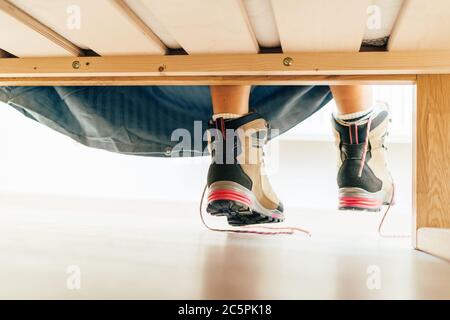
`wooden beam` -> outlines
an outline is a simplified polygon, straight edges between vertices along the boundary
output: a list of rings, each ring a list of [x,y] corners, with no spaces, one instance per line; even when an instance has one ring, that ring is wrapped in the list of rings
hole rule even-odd
[[[150,56],[102,57],[57,58],[0,59],[0,77],[83,77],[92,76],[96,77],[115,76],[224,76],[261,75],[265,76],[288,75],[378,75],[433,74],[450,73],[450,51],[441,52],[372,52],[350,53],[308,53],[274,54],[211,55]]]
[[[443,74],[439,75],[418,75],[417,84],[416,126],[414,152],[415,171],[414,192],[414,201],[415,229],[426,228],[450,228],[450,74]]]
[[[74,56],[83,56],[83,51],[75,45],[68,40],[57,33],[34,18],[8,1],[4,0],[0,0],[0,10],[12,17],[29,28],[35,31],[44,37],[65,50],[69,53]],[[26,39],[16,39],[16,41],[26,41]],[[12,32],[12,36],[14,31],[15,30],[7,30],[8,32]]]
[[[421,228],[417,230],[417,249],[441,258],[450,261],[450,229],[438,228]]]
[[[364,84],[369,85],[396,84],[415,84],[416,79],[416,75],[363,75],[349,76],[343,75],[339,76],[319,76],[315,75],[307,76],[288,76],[279,75],[277,76],[180,76],[126,77],[54,77],[0,78],[0,86],[108,86],[129,86],[152,85],[259,85],[360,85]]]

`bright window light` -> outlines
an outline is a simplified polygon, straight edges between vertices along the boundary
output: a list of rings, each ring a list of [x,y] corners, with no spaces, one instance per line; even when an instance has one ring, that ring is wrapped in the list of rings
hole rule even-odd
[[[382,85],[374,87],[374,101],[382,101],[388,103],[392,119],[392,121],[389,132],[389,142],[411,143],[412,130],[412,112],[414,101],[414,86],[406,85]],[[281,139],[294,140],[333,140],[330,116],[337,108],[333,99],[321,110],[282,136]]]

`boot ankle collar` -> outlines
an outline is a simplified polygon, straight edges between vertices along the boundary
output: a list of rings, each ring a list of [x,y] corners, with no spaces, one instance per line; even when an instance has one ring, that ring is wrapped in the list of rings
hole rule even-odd
[[[227,119],[219,118],[214,121],[212,119],[210,122],[210,128],[217,128],[216,124],[225,124],[227,130],[228,129],[236,130],[240,127],[246,124],[255,120],[262,119],[264,119],[258,113],[252,112],[254,113],[249,113],[241,117],[233,119]]]

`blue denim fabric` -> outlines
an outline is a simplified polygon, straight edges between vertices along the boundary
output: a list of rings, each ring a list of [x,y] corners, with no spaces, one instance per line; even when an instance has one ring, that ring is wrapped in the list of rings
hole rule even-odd
[[[87,146],[125,154],[152,156],[170,156],[172,148],[180,142],[172,139],[173,130],[182,128],[188,131],[194,140],[194,121],[201,121],[202,135],[207,128],[212,115],[212,108],[209,87],[205,86],[144,86],[142,87],[0,87],[0,100],[7,103],[25,115]],[[280,134],[290,129],[323,107],[332,97],[328,86],[257,86],[252,88],[250,103],[251,111],[257,112],[268,121],[272,129],[278,129]],[[192,155],[199,155],[205,150],[206,142],[198,146],[192,141],[193,151]]]

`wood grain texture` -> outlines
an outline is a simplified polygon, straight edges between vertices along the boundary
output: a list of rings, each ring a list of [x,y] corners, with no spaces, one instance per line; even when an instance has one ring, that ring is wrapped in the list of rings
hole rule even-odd
[[[0,59],[0,77],[37,77],[52,76],[56,77],[75,76],[85,77],[91,76],[229,76],[258,75],[262,76],[301,75],[321,75],[325,76],[340,75],[412,75],[426,73],[450,73],[450,56],[449,51],[420,53],[412,52],[375,52],[353,53],[298,53],[286,55],[282,54],[245,54],[211,55],[123,56],[99,57],[58,58]],[[292,63],[285,65],[286,59]]]
[[[445,229],[443,228],[421,228],[417,230],[417,249],[428,253],[433,255],[444,259],[450,261],[450,228]]]
[[[406,241],[399,239],[379,239],[374,231],[375,220],[365,215],[351,216],[340,214],[334,210],[290,208],[288,226],[308,226],[314,231],[312,238],[302,235],[273,237],[211,232],[205,229],[199,220],[196,200],[183,202],[120,197],[101,198],[86,192],[86,196],[75,196],[73,192],[71,196],[34,195],[18,193],[0,195],[0,299],[112,299],[193,299],[198,300],[213,299],[323,299],[327,300],[342,299],[448,299],[450,295],[450,264],[410,249]],[[33,163],[40,163],[48,158],[46,165],[54,164],[56,172],[62,163],[76,167],[68,176],[80,175],[79,181],[94,171],[88,190],[111,181],[117,182],[118,177],[108,177],[108,168],[117,166],[117,162],[109,156],[86,156],[75,159],[45,145],[46,152],[33,156]],[[170,194],[182,194],[187,185],[172,186],[170,176],[179,179],[174,166],[195,170],[198,164],[170,164],[163,175],[168,183],[150,183],[148,188],[152,189],[156,186]],[[81,290],[67,290],[67,266],[78,265],[81,269]],[[374,264],[381,270],[381,290],[368,290],[366,285],[370,270]],[[32,144],[42,142],[36,137],[24,137],[24,131],[16,130],[18,143],[29,152]],[[133,184],[162,171],[161,166],[147,165],[149,171],[142,177],[127,177]],[[119,161],[123,175],[136,170],[127,163],[138,163],[137,158]],[[24,152],[19,161],[7,170],[21,170],[20,164],[28,165],[28,153]],[[73,187],[74,182],[64,176],[59,187],[62,191]],[[189,179],[190,188],[201,188],[202,178]],[[212,226],[222,226],[222,219],[205,217]],[[115,195],[131,187],[121,184],[112,189]],[[185,316],[181,319],[201,319],[206,317]],[[248,319],[272,319],[277,317],[249,317]],[[79,155],[88,151],[78,146]]]
[[[416,176],[415,183],[415,212],[417,229],[424,227],[450,228],[450,74],[444,75],[418,75],[417,82],[417,93],[415,161],[415,171]]]
[[[225,53],[257,53],[259,49],[256,39],[251,28],[249,20],[243,4],[241,0],[191,0],[187,1],[183,0],[142,0],[142,2],[158,19],[165,28],[184,49],[190,54]]]
[[[435,0],[431,1],[415,0],[405,0],[390,38],[388,46],[389,51],[414,50],[446,50],[450,49],[450,1],[446,0]]]
[[[56,85],[61,86],[124,86],[131,85],[135,86],[146,85],[217,85],[363,85],[415,84],[416,79],[416,75],[394,75],[338,76],[280,76],[158,76],[148,77],[144,76],[124,77],[34,77],[24,78],[16,77],[4,78],[0,77],[0,86],[52,86]]]
[[[141,55],[164,54],[165,48],[160,41],[156,41],[143,32],[129,16],[113,2],[109,0],[35,0],[31,1],[27,0],[11,0],[14,4],[51,28],[56,32],[83,49],[91,49],[101,55]]]
[[[323,52],[326,51],[359,51],[366,26],[367,15],[366,11],[371,2],[370,0],[335,0],[331,1],[327,0],[272,0],[272,5],[276,20],[280,37],[282,47],[284,52],[305,51]]]

